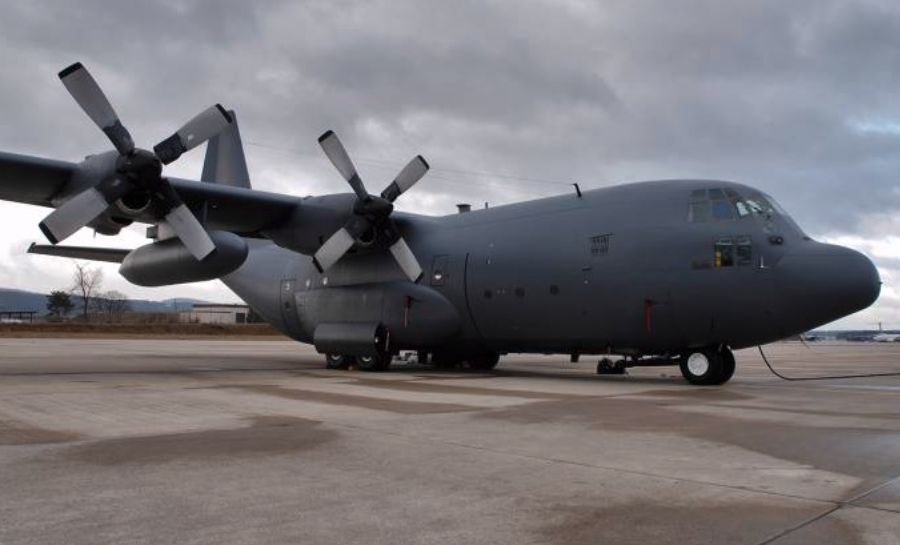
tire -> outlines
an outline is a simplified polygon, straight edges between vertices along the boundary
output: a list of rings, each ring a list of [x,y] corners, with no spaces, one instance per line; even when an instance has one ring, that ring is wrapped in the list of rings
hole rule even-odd
[[[389,354],[385,355],[371,356],[360,356],[356,357],[357,366],[360,371],[369,372],[383,372],[388,370],[392,361],[393,356]]]
[[[326,360],[326,368],[334,370],[344,370],[348,369],[353,361],[352,357],[339,354],[326,354],[325,358]]]
[[[596,369],[596,374],[601,375],[608,375],[613,373],[614,365],[612,361],[608,358],[603,358],[598,361]]]
[[[719,352],[723,360],[723,374],[721,383],[725,383],[731,380],[734,374],[736,367],[736,361],[733,353],[729,348],[725,348]]]
[[[451,354],[437,352],[432,354],[431,358],[431,362],[437,369],[451,370],[456,368],[462,361],[458,358]]]
[[[726,375],[726,365],[723,353],[715,349],[705,349],[688,353],[680,362],[680,368],[683,376],[690,383],[696,385],[718,385],[723,383],[727,380]]]
[[[493,353],[489,354],[485,354],[468,357],[465,360],[469,369],[481,371],[489,371],[494,369],[499,362],[499,354]]]

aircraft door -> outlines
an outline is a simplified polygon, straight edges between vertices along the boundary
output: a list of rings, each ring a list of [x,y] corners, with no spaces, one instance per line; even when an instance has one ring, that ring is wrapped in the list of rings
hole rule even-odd
[[[434,289],[448,299],[455,307],[461,319],[460,338],[468,338],[477,337],[471,318],[467,296],[465,291],[467,270],[469,255],[465,254],[446,253],[433,256],[430,267],[421,283]]]
[[[297,339],[301,337],[302,333],[302,326],[300,321],[299,312],[295,299],[296,283],[296,278],[287,278],[281,280],[279,295],[279,304],[281,311],[281,316],[289,335],[293,338]]]

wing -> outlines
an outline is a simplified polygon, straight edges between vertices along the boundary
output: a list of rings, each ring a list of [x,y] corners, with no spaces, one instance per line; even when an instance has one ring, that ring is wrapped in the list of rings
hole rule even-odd
[[[173,178],[169,178],[171,184],[181,198],[202,221],[205,217],[207,229],[230,231],[244,236],[262,237],[261,231],[277,226],[293,212],[300,201],[297,197],[238,187]],[[66,187],[78,171],[79,164],[0,152],[0,199],[39,206],[52,207],[54,197],[66,193]],[[153,223],[152,217],[148,215],[136,220]]]
[[[51,198],[62,192],[77,168],[77,164],[54,160],[0,152],[0,199],[28,204],[51,207]]]

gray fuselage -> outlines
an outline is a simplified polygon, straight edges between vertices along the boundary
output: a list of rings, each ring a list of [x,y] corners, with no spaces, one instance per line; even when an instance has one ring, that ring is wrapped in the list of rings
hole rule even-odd
[[[395,219],[425,272],[415,290],[385,252],[356,251],[322,275],[314,268],[311,258],[266,242],[252,242],[249,257],[242,267],[222,280],[280,330],[301,342],[312,342],[319,323],[375,320],[392,326],[399,349],[508,352],[654,354],[679,354],[693,348],[723,345],[738,348],[767,343],[812,329],[869,306],[878,297],[881,280],[868,258],[852,250],[811,240],[771,198],[748,186],[728,182],[690,180],[630,184],[514,204],[441,217],[395,213]],[[401,330],[426,322],[437,335],[403,335]]]

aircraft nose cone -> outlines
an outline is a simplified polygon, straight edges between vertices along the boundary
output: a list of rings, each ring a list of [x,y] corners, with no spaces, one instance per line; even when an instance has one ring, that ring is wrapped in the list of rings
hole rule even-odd
[[[777,266],[776,287],[780,307],[787,321],[787,329],[799,333],[830,322],[868,307],[877,300],[881,289],[881,280],[873,263],[864,255],[854,250],[836,245],[816,244],[807,248],[786,255]]]

